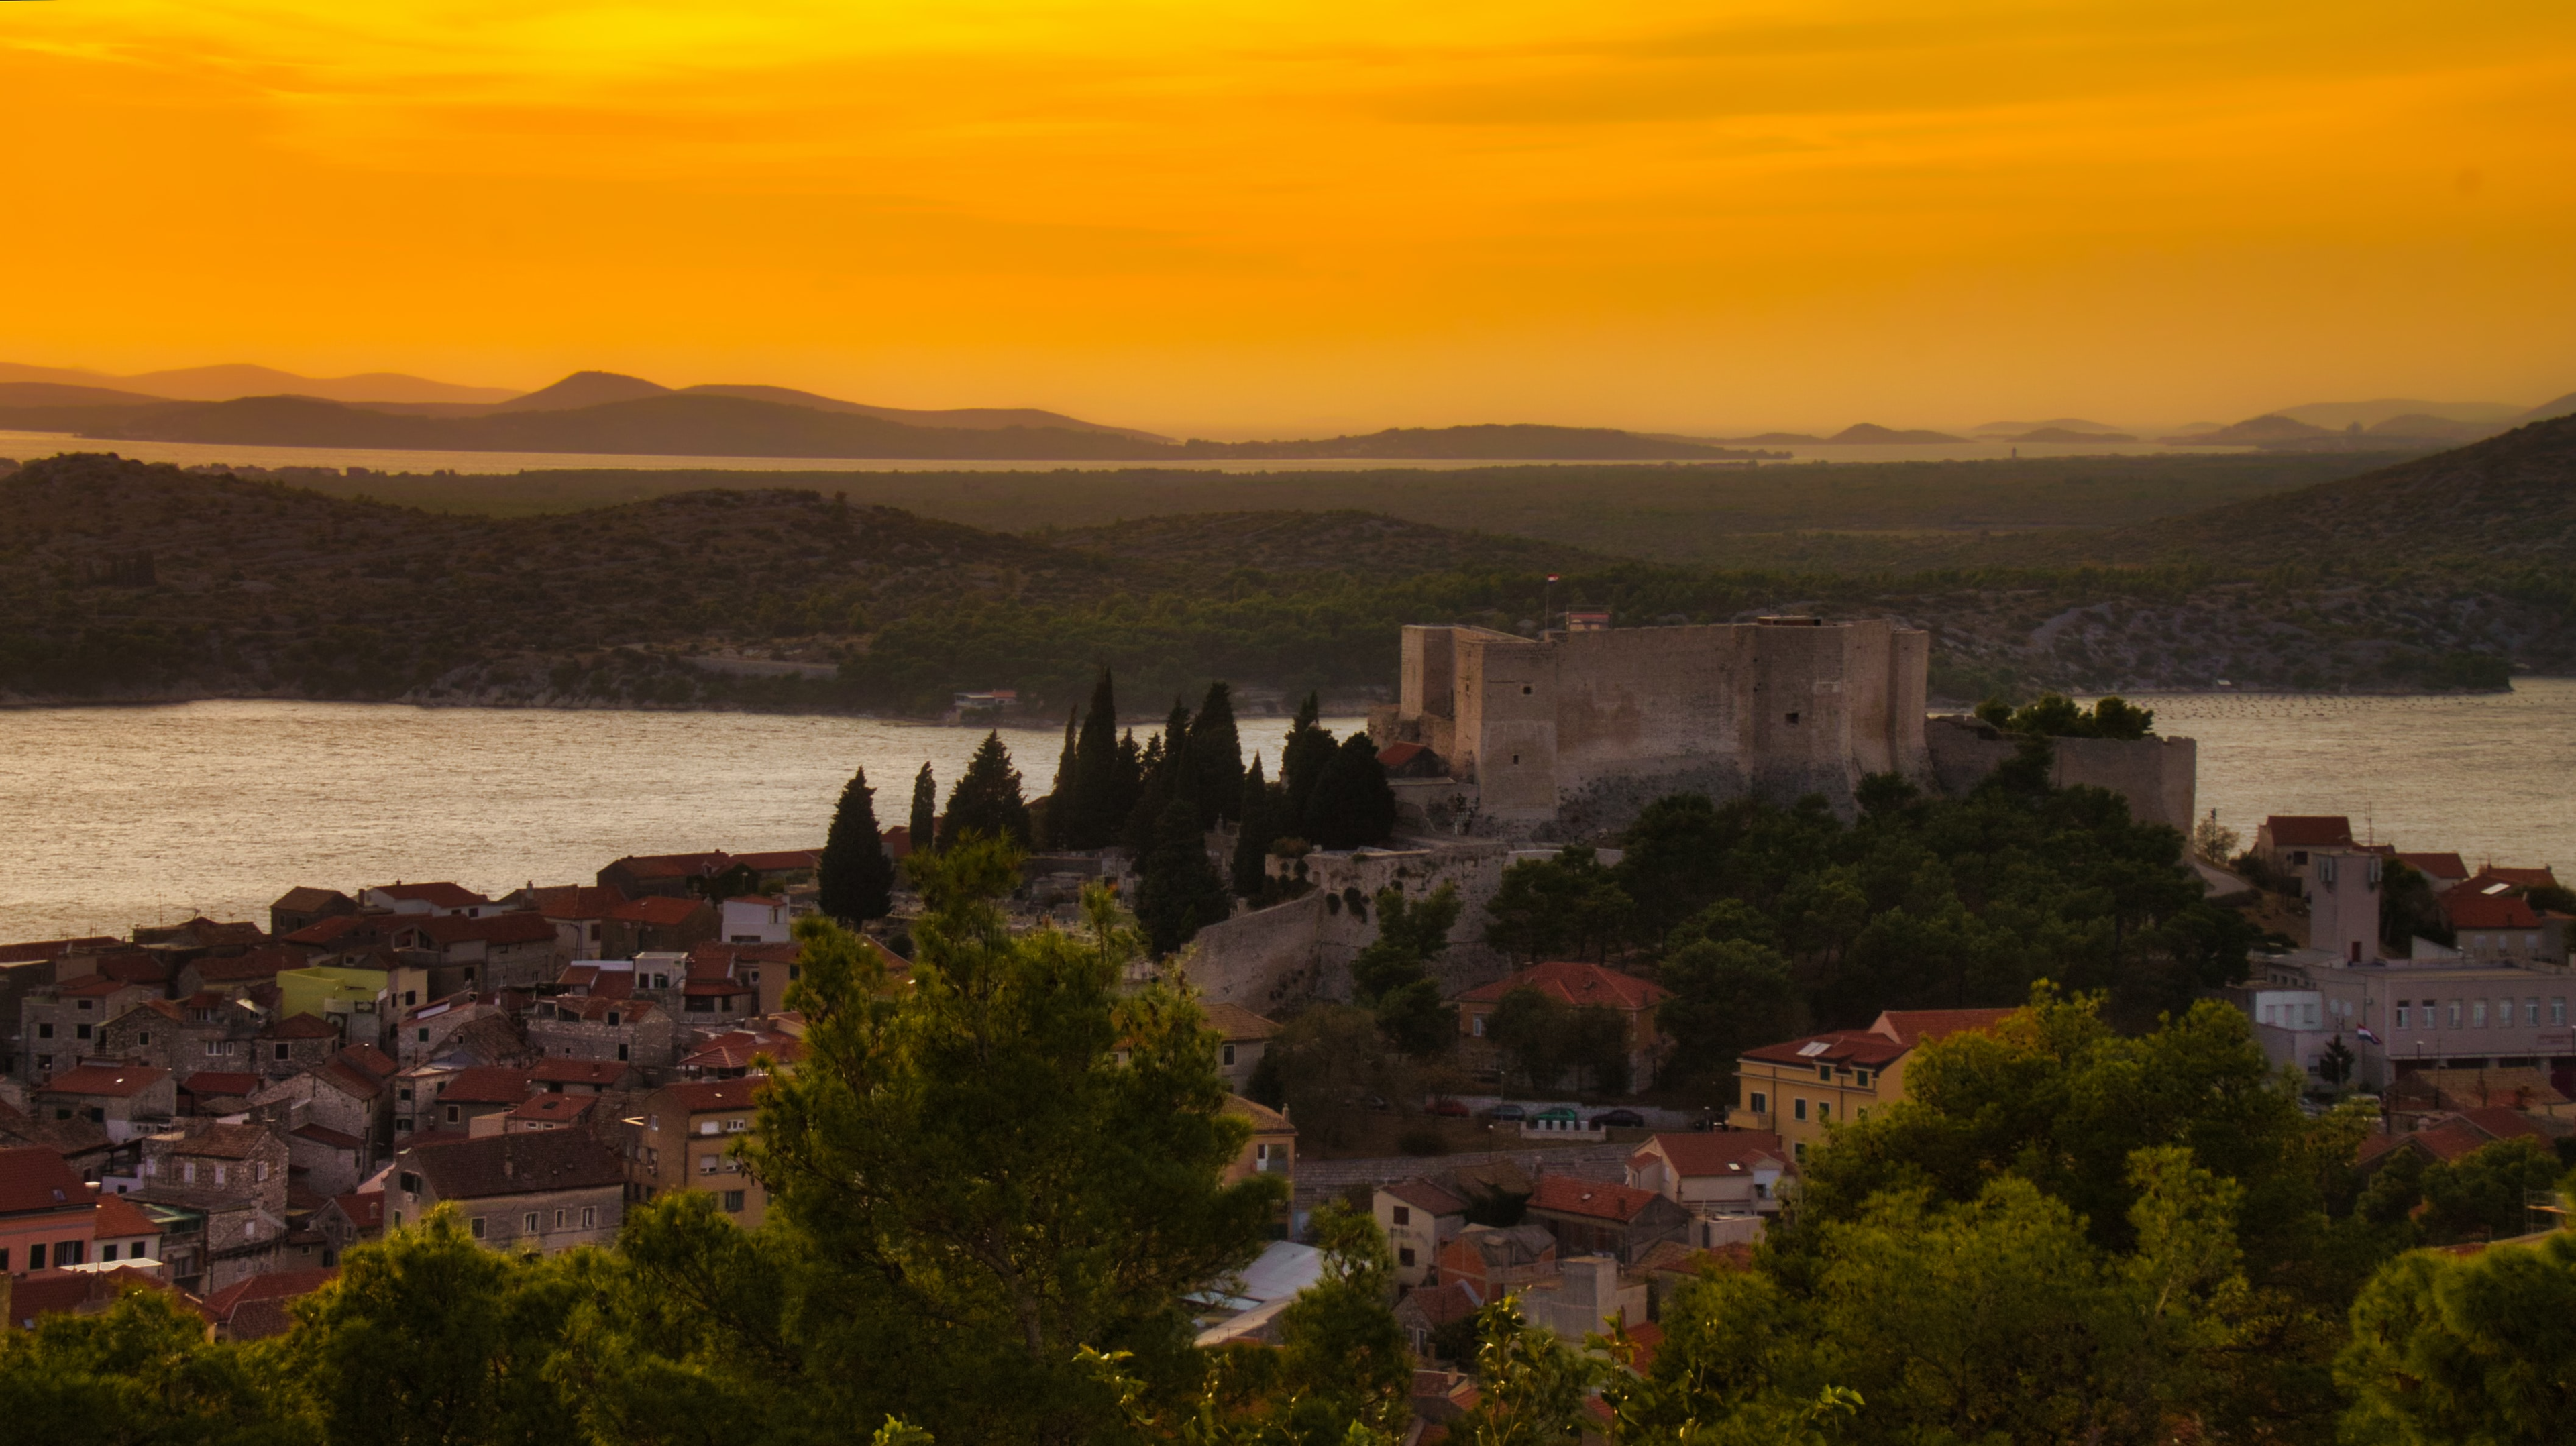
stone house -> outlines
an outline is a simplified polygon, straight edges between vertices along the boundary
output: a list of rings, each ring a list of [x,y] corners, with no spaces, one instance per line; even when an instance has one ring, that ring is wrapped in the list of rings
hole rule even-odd
[[[57,1121],[84,1119],[104,1127],[111,1141],[119,1143],[165,1128],[176,1115],[176,1085],[170,1071],[131,1063],[98,1063],[61,1071],[32,1094],[36,1113]]]
[[[1554,1277],[1557,1272],[1557,1241],[1545,1226],[1532,1222],[1510,1227],[1466,1225],[1441,1247],[1436,1263],[1442,1288],[1461,1285],[1480,1306],[1496,1297]]]
[[[613,1240],[621,1220],[626,1176],[617,1152],[585,1130],[561,1130],[538,1133],[510,1133],[402,1151],[386,1195],[391,1225],[417,1224],[441,1203],[453,1203],[472,1237],[490,1249],[556,1252],[579,1245],[604,1245]]]
[[[72,1068],[81,1058],[105,1053],[98,1034],[107,1022],[146,1001],[159,998],[162,991],[158,985],[101,974],[89,974],[29,989],[20,1002],[20,1079],[38,1081],[57,1070]]]
[[[677,1083],[649,1092],[642,1100],[642,1124],[628,1170],[639,1201],[676,1189],[695,1189],[715,1196],[720,1209],[745,1228],[757,1228],[765,1217],[766,1191],[730,1154],[730,1146],[747,1136],[756,1116],[755,1095],[765,1076]]]
[[[399,914],[433,917],[479,917],[500,912],[502,907],[487,897],[450,882],[407,884],[398,883],[363,889],[360,901],[365,908]]]
[[[425,1063],[445,1053],[457,1031],[478,1020],[504,1016],[498,996],[462,993],[421,1005],[402,1014],[397,1024],[394,1055],[406,1067]]]
[[[1538,1178],[1527,1208],[1527,1220],[1546,1226],[1555,1237],[1561,1257],[1607,1255],[1624,1264],[1634,1261],[1661,1241],[1686,1239],[1692,1232],[1693,1216],[1684,1207],[1657,1193],[1620,1184],[1560,1175],[1543,1175]]]
[[[733,860],[720,850],[703,853],[660,856],[628,856],[597,871],[596,884],[617,890],[628,900],[652,896],[686,899],[694,897],[694,884],[729,869]]]
[[[145,1000],[111,1020],[101,1028],[99,1055],[134,1059],[184,1076],[202,1071],[245,1072],[254,1068],[257,1039],[267,1020],[254,1003],[221,993],[203,992],[176,1000]]]
[[[339,1029],[315,1014],[303,1013],[284,1016],[260,1030],[256,1055],[257,1071],[270,1079],[288,1078],[324,1062],[342,1046]]]
[[[475,1133],[475,1122],[485,1117],[505,1115],[535,1093],[525,1069],[506,1066],[475,1066],[423,1081],[421,1088],[428,1098],[415,1101],[414,1116],[418,1129]],[[421,1079],[416,1072],[406,1078]]]
[[[1534,1284],[1519,1297],[1523,1311],[1531,1323],[1550,1330],[1569,1343],[1580,1344],[1587,1334],[1606,1331],[1612,1321],[1631,1328],[1647,1323],[1650,1288],[1644,1281],[1630,1284],[1622,1280],[1621,1261],[1604,1253],[1561,1258],[1555,1279]]]
[[[434,951],[447,966],[469,972],[473,992],[490,994],[507,989],[528,989],[554,979],[564,958],[555,925],[535,912],[517,912],[478,917],[435,917],[418,922],[404,946]]]
[[[605,957],[624,958],[650,952],[686,952],[695,945],[717,939],[721,924],[718,909],[700,899],[645,895],[611,907],[604,922],[602,953]]]
[[[764,1057],[780,1068],[791,1067],[803,1058],[804,1047],[799,1037],[763,1028],[730,1031],[705,1040],[679,1060],[673,1071],[683,1079],[697,1080],[738,1078],[762,1069],[760,1062]]]
[[[539,1091],[503,1115],[478,1120],[472,1133],[478,1137],[488,1133],[529,1133],[574,1128],[596,1131],[602,1122],[598,1108],[602,1101],[599,1095]]]
[[[193,1128],[172,1131],[144,1140],[143,1185],[132,1193],[137,1204],[165,1207],[164,1263],[173,1283],[195,1294],[208,1295],[288,1263],[287,1189],[291,1160],[286,1144],[263,1126],[190,1123]]]
[[[738,964],[740,946],[732,946],[729,954],[719,954],[702,944],[686,957],[686,974],[677,1003],[680,1021],[686,1026],[702,1028],[730,1026],[749,1020],[761,1014],[762,989],[757,981],[761,966]],[[736,970],[747,967],[753,977],[745,978]]]
[[[389,1146],[391,1140],[392,1094],[390,1083],[362,1065],[336,1057],[301,1074],[269,1085],[249,1101],[255,1118],[291,1138],[309,1127],[318,1133],[303,1136],[305,1144],[295,1149],[296,1165],[326,1164],[337,1170],[341,1153],[354,1155],[349,1163],[363,1175]],[[336,1189],[355,1188],[355,1179]],[[317,1184],[326,1194],[336,1191]]]
[[[1238,1095],[1228,1095],[1223,1112],[1247,1120],[1252,1126],[1252,1135],[1222,1177],[1228,1185],[1260,1173],[1284,1176],[1293,1189],[1297,1131],[1285,1115]]]
[[[609,910],[627,901],[627,895],[614,887],[568,886],[539,888],[533,886],[519,894],[519,901],[549,922],[556,932],[558,957],[573,961],[601,958]]]
[[[647,1073],[670,1069],[675,1059],[676,1031],[671,1015],[649,1001],[565,995],[536,1003],[527,1022],[527,1038],[532,1049],[545,1058],[631,1063]]]
[[[2567,916],[2534,909],[2509,883],[2480,876],[2439,895],[2439,905],[2455,936],[2455,946],[2464,958],[2483,964],[2506,963],[2564,968],[2568,962]]]
[[[559,1059],[535,1061],[527,1074],[533,1086],[543,1092],[597,1095],[606,1093],[630,1091],[640,1088],[643,1082],[640,1072],[632,1065],[609,1061]]]
[[[308,1121],[285,1132],[291,1169],[300,1174],[303,1186],[326,1195],[353,1191],[371,1172],[374,1154],[367,1140]]]
[[[250,1099],[269,1083],[257,1074],[241,1071],[200,1071],[180,1078],[178,1086],[178,1114],[185,1116],[217,1116],[241,1113],[248,1109]]]
[[[263,986],[273,985],[276,974],[302,965],[301,953],[284,945],[266,944],[235,954],[210,954],[179,966],[175,978],[176,991],[183,997],[201,993],[221,994],[238,1000],[249,998]]]
[[[2259,824],[2249,852],[2263,863],[2273,880],[2296,880],[2290,892],[2302,897],[2313,867],[2312,853],[2322,850],[2345,854],[2355,850],[2356,844],[2347,816],[2274,816]]]
[[[385,1192],[379,1189],[358,1193],[346,1193],[334,1196],[313,1214],[312,1227],[324,1240],[323,1264],[335,1267],[350,1246],[381,1239],[385,1224]]]
[[[328,917],[352,915],[360,911],[357,902],[341,891],[299,886],[288,891],[270,904],[270,936],[281,939],[290,934],[309,927]]]

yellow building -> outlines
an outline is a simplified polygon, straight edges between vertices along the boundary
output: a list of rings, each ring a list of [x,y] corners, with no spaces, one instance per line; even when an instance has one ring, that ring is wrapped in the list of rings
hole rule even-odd
[[[1750,1128],[1775,1132],[1801,1162],[1810,1144],[1821,1143],[1831,1125],[1867,1118],[1870,1112],[1904,1097],[1904,1071],[1908,1058],[1920,1044],[1954,1033],[1990,1028],[2013,1010],[1886,1011],[1866,1030],[1836,1031],[1760,1047],[1741,1055],[1737,1069],[1738,1108],[1732,1118]]]

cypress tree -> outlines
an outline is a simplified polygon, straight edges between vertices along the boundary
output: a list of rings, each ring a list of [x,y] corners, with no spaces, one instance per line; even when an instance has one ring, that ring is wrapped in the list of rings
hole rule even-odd
[[[909,817],[908,828],[911,848],[926,853],[935,852],[936,788],[931,765],[926,759],[915,779]]]
[[[1084,849],[1101,848],[1110,842],[1125,819],[1130,799],[1122,800],[1114,687],[1110,669],[1102,668],[1076,740],[1073,803],[1061,832],[1061,846]]]
[[[1189,732],[1190,751],[1196,768],[1202,827],[1212,827],[1221,819],[1240,820],[1243,771],[1239,733],[1232,706],[1230,685],[1222,681],[1211,682]]]
[[[818,865],[819,907],[827,916],[850,922],[881,918],[891,913],[894,866],[884,849],[882,835],[873,808],[873,792],[861,767],[841,792]]]
[[[1312,796],[1326,767],[1336,754],[1331,731],[1318,726],[1319,705],[1317,695],[1310,692],[1299,708],[1282,748],[1281,779],[1287,793],[1287,809],[1280,826],[1282,833],[1305,830]]]
[[[1143,793],[1146,779],[1146,765],[1144,756],[1130,729],[1125,732],[1114,755],[1110,807],[1101,817],[1102,846],[1117,841],[1121,831]]]
[[[1037,845],[1042,848],[1068,848],[1077,846],[1067,840],[1079,826],[1075,821],[1074,781],[1077,773],[1077,711],[1069,708],[1062,749],[1050,794],[1031,803],[1033,831]]]
[[[1150,737],[1139,759],[1143,785],[1121,828],[1118,840],[1141,860],[1149,849],[1164,808],[1178,796],[1173,750],[1165,732]]]
[[[1261,756],[1257,752],[1239,790],[1237,812],[1240,822],[1232,860],[1232,881],[1236,893],[1248,899],[1260,897],[1266,883],[1268,849],[1277,838],[1279,810],[1274,803],[1274,790],[1264,777]]]
[[[1020,776],[995,730],[980,746],[952,791],[941,827],[939,846],[944,852],[969,832],[989,838],[1007,838],[1025,849],[1030,841],[1030,822]]]
[[[1395,800],[1372,741],[1364,734],[1354,734],[1334,753],[1315,785],[1304,817],[1307,838],[1321,848],[1344,849],[1382,842],[1391,834],[1395,818]]]
[[[1186,798],[1172,797],[1154,824],[1149,847],[1140,857],[1141,882],[1135,911],[1154,954],[1167,954],[1183,946],[1205,925],[1223,921],[1231,911],[1231,901],[1224,883],[1206,849],[1194,806]]]

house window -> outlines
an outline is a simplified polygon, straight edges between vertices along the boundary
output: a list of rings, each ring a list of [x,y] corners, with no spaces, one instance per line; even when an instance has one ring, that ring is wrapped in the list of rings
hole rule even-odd
[[[426,1027],[419,1027],[416,1032],[416,1041],[420,1043],[428,1042],[430,1035],[430,1030]]]
[[[1486,1017],[1480,1013],[1470,1017],[1470,1031],[1472,1037],[1481,1038],[1486,1035]]]
[[[403,1003],[405,1007],[413,1007],[417,1005],[417,990],[407,990],[404,994]]]
[[[1832,1083],[1834,1068],[1831,1064],[1818,1064],[1817,1069],[1817,1074],[1820,1081],[1827,1083]]]
[[[568,1218],[567,1209],[559,1208],[554,1211],[554,1228],[561,1229],[566,1226]]]
[[[1768,1101],[1766,1092],[1752,1092],[1749,1098],[1749,1110],[1756,1114],[1768,1113]]]
[[[2461,1024],[2462,1009],[2460,1001],[2455,1000],[2448,1002],[2447,1013],[2448,1027],[2455,1029],[2459,1028]]]
[[[1221,1046],[1221,1061],[1223,1065],[1231,1067],[1236,1064],[1236,1048],[1234,1044],[1228,1043]]]
[[[2526,998],[2524,1002],[2524,1024],[2529,1027],[2536,1027],[2541,1023],[2540,1008],[2540,999],[2535,996]]]
[[[738,1133],[747,1131],[748,1125],[747,1118],[734,1118],[725,1122],[725,1130],[729,1133]]]
[[[1410,1224],[1410,1209],[1406,1206],[1399,1205],[1392,1208],[1392,1222],[1395,1226],[1402,1227]]]
[[[2482,998],[2471,1002],[2471,1013],[2472,1027],[2481,1028],[2486,1027],[2488,1020],[2488,1003]]]
[[[227,1184],[228,1167],[225,1163],[219,1162],[214,1165],[214,1182],[218,1187]]]
[[[701,1135],[710,1136],[718,1134],[720,1130],[718,1121],[710,1119],[699,1122],[699,1131]]]
[[[1797,1162],[1803,1163],[1805,1159],[1806,1143],[1796,1141],[1793,1145],[1793,1153]]]
[[[285,1043],[279,1043],[274,1046],[274,1058],[278,1060],[286,1060],[290,1058],[290,1046]]]
[[[2550,1025],[2555,1026],[2564,1026],[2567,1022],[2565,997],[2552,997],[2550,1001]]]
[[[149,1031],[138,1031],[137,1040],[138,1045],[147,1046],[150,1044],[151,1035]]]
[[[701,1175],[713,1175],[719,1172],[721,1156],[710,1153],[699,1155],[699,1165]]]
[[[581,1210],[581,1226],[585,1229],[594,1228],[596,1224],[597,1210],[596,1206],[584,1206]]]
[[[102,1247],[100,1259],[104,1263],[117,1261],[119,1246],[115,1243],[108,1243]]]
[[[1857,1087],[1866,1088],[1870,1086],[1871,1078],[1870,1072],[1864,1069],[1855,1071],[1855,1083]]]
[[[1416,1251],[1412,1246],[1399,1247],[1399,1265],[1408,1268],[1413,1267],[1417,1261]]]
[[[408,1194],[417,1194],[421,1188],[421,1179],[416,1173],[404,1172],[399,1175],[399,1182],[401,1190]]]
[[[30,1244],[28,1251],[29,1270],[34,1271],[46,1269],[46,1255],[47,1247],[42,1243]]]
[[[2410,1001],[2396,1001],[2394,1008],[2394,1028],[2403,1029],[2409,1027],[2409,1015]]]
[[[1817,1119],[1819,1123],[1825,1122],[1830,1119],[1831,1103],[1826,1101],[1818,1101],[1817,1106]]]
[[[49,1022],[40,1022],[37,1027],[37,1036],[42,1039],[49,1039],[55,1037],[54,1025]]]
[[[86,1253],[85,1243],[77,1240],[60,1242],[55,1248],[57,1266],[68,1266],[82,1264]]]
[[[1808,1119],[1808,1101],[1802,1096],[1793,1101],[1794,1118],[1802,1123]]]
[[[93,1027],[86,1023],[76,1025],[76,1037],[85,1040],[93,1038]]]
[[[450,1104],[445,1107],[445,1121],[452,1124],[460,1122],[460,1109],[458,1105]]]
[[[732,1213],[740,1213],[745,1207],[746,1192],[741,1190],[730,1190],[723,1192],[723,1209]]]
[[[194,1184],[196,1177],[196,1165],[194,1160],[182,1160],[181,1165],[181,1178],[183,1184]]]
[[[255,1163],[255,1181],[264,1183],[269,1177],[270,1166],[268,1162],[263,1160]]]
[[[472,1238],[481,1239],[485,1237],[486,1231],[486,1218],[478,1216],[471,1219],[470,1226]]]
[[[611,1010],[607,1015],[608,1026],[615,1027],[621,1025],[621,1013]]]
[[[616,1048],[616,1059],[620,1062],[627,1062],[629,1058],[629,1052],[630,1046],[624,1043],[619,1043]]]
[[[523,1217],[523,1233],[528,1234],[538,1233],[540,1229],[540,1213],[535,1211],[528,1211]]]

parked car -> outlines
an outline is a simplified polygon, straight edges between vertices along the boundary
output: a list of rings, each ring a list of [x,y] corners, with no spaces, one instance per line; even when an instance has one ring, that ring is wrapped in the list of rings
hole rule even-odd
[[[1490,1118],[1497,1121],[1521,1121],[1527,1118],[1527,1110],[1522,1105],[1511,1103],[1503,1103],[1495,1106],[1490,1112]]]
[[[1592,1118],[1589,1125],[1594,1128],[1642,1128],[1646,1122],[1639,1113],[1630,1109],[1621,1108],[1608,1111]]]
[[[1451,1097],[1443,1097],[1433,1101],[1427,1112],[1436,1116],[1459,1118],[1472,1117],[1472,1110],[1463,1102]]]

